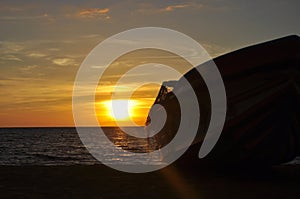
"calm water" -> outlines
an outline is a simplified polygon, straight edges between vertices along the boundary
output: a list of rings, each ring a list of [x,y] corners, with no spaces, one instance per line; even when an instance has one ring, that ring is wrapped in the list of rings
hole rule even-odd
[[[0,165],[69,165],[78,164],[87,165],[100,164],[88,151],[81,142],[75,128],[4,128],[0,130]],[[136,145],[135,140],[133,140],[129,137],[120,137],[120,129],[111,127],[109,127],[104,130],[111,138],[116,145],[128,149],[139,150],[139,147],[133,148],[132,146]],[[107,147],[105,142],[100,149],[105,151],[106,163],[116,158],[113,151],[112,151]],[[139,143],[138,146],[146,146],[148,143]],[[96,128],[87,128],[91,131],[96,131]],[[121,162],[123,158],[125,161],[125,157],[119,157]]]
[[[0,165],[58,165],[83,164],[96,164],[97,162],[88,152],[82,144],[76,132],[76,128],[11,128],[7,129],[0,129]]]
[[[100,164],[86,149],[81,142],[75,128],[8,128],[0,129],[0,165],[72,165],[76,164],[87,165]],[[140,143],[136,143],[136,140],[132,139],[129,137],[120,136],[120,129],[111,127],[105,128],[105,132],[111,137],[115,145],[131,150],[136,150],[136,152],[142,151],[146,146],[148,142]],[[114,152],[107,147],[105,142],[101,149],[105,151],[106,162],[116,159]],[[129,154],[124,154],[124,156],[117,157],[119,161],[125,161]],[[300,157],[291,163],[300,164]],[[90,128],[91,131],[96,129]],[[143,163],[147,163],[145,159]]]

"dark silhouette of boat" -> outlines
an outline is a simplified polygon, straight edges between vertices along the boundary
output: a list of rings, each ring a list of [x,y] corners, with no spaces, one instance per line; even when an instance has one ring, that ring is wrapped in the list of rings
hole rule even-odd
[[[199,104],[201,117],[197,135],[192,144],[179,161],[202,161],[222,165],[274,165],[284,163],[293,160],[296,156],[300,156],[300,44],[299,36],[293,35],[244,48],[221,56],[213,59],[221,74],[224,82],[227,98],[227,108],[226,119],[222,133],[217,143],[211,152],[204,159],[199,160],[198,153],[206,133],[210,121],[211,111],[211,103],[207,87],[201,76],[195,68],[186,73],[184,76],[192,86],[197,96]],[[163,106],[167,114],[167,120],[161,131],[149,139],[153,150],[159,149],[167,145],[174,137],[180,124],[180,107],[177,99],[173,92],[176,89],[180,89],[182,78],[177,81],[167,82],[163,83],[154,104],[158,104]],[[152,124],[147,128],[154,128],[156,120],[148,116],[146,125]],[[153,113],[158,112],[154,106],[149,111]]]

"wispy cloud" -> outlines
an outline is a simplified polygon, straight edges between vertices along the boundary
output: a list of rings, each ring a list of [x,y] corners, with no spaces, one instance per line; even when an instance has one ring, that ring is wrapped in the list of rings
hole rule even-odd
[[[174,11],[180,9],[192,7],[195,8],[202,8],[203,6],[202,4],[194,3],[188,3],[184,4],[179,4],[166,6],[165,8],[159,10],[165,12],[169,12]]]
[[[158,6],[154,4],[148,3],[143,3],[138,5],[138,8],[133,12],[136,13],[137,13],[145,15],[149,15],[165,13],[169,13],[174,12],[178,10],[182,10],[191,9],[195,10],[202,9],[204,6],[204,4],[195,2],[187,2],[189,3],[172,4],[164,6]]]
[[[100,34],[88,34],[86,35],[82,35],[81,38],[86,39],[102,38],[103,36]]]
[[[172,11],[176,9],[179,9],[188,7],[190,6],[186,4],[183,4],[179,5],[172,5],[168,6],[161,10],[165,11],[169,11],[167,12]]]
[[[77,13],[77,17],[78,16],[82,18],[90,18],[95,19],[93,18],[100,19],[110,19],[110,16],[108,15],[110,11],[110,9],[108,8],[102,8],[104,9],[96,8],[89,8],[91,9],[87,9],[81,10],[81,11]]]
[[[22,59],[19,58],[14,55],[5,55],[0,58],[0,59],[4,61],[15,61],[22,62]]]
[[[47,56],[46,54],[33,52],[34,53],[29,53],[28,56],[30,57],[37,58],[41,58]]]
[[[39,67],[36,65],[26,65],[28,66],[21,67],[20,70],[24,72],[28,72],[33,70],[34,69]]]
[[[16,42],[4,41],[0,41],[0,45],[1,53],[16,53],[23,50],[25,47],[24,43],[20,42]]]
[[[18,12],[22,11],[24,8],[12,6],[4,5],[2,5],[0,9],[2,11]]]
[[[57,65],[62,66],[75,65],[76,63],[74,59],[70,58],[55,58],[57,59],[53,59],[52,62]]]
[[[54,19],[54,18],[50,16],[46,13],[45,13],[41,15],[25,16],[21,16],[23,15],[17,16],[0,16],[0,20],[5,21],[16,21],[33,20],[44,20],[53,21]]]

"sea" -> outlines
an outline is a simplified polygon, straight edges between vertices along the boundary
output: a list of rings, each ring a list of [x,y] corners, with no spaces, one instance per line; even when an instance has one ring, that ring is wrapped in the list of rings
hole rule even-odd
[[[45,166],[49,165],[90,165],[101,164],[101,162],[94,158],[83,144],[80,139],[78,134],[76,128],[69,128],[0,128],[0,165],[9,165],[22,166],[41,165]],[[110,137],[113,143],[117,146],[129,149],[131,148],[141,153],[146,146],[148,142],[140,143],[136,143],[136,140],[129,136],[123,137],[120,138],[120,129],[116,127],[105,127],[105,134]],[[104,143],[103,142],[102,150],[104,150],[106,161],[113,160],[116,158],[114,152],[108,149],[109,145]],[[300,164],[300,157],[299,157],[288,164]],[[125,161],[129,154],[123,156],[119,161]],[[95,130],[94,128],[90,128],[91,131]],[[131,147],[138,145],[139,147]],[[146,160],[142,163],[147,163]]]
[[[88,165],[101,164],[101,162],[94,158],[83,144],[77,132],[76,128],[0,128],[0,165],[18,165],[20,166],[29,165]],[[136,140],[129,136],[124,136],[120,128],[114,127],[104,127],[105,134],[109,137],[115,145],[124,149],[131,150],[137,152],[142,152],[142,148],[146,148],[147,142],[141,143],[136,143]],[[105,156],[105,163],[116,162],[115,151],[110,149],[108,144],[104,139],[101,148],[101,149]],[[128,153],[124,156],[119,156],[117,161],[121,161],[126,162],[126,158],[128,159]],[[87,131],[96,133],[98,128],[86,128]],[[134,127],[137,128],[144,128],[142,127]],[[138,146],[139,147],[133,147],[131,146]]]

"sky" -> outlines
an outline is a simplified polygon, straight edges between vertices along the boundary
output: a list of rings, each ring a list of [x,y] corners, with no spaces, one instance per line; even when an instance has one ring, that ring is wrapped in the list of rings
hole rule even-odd
[[[59,1],[9,0],[0,0],[0,75],[0,127],[65,126],[73,126],[72,107],[72,90],[77,71],[85,58],[93,48],[106,38],[118,33],[129,29],[148,26],[170,28],[181,32],[191,37],[201,44],[206,50],[213,57],[253,44],[293,34],[299,35],[300,30],[298,21],[300,4],[298,0],[265,0],[260,1],[232,0],[174,1],[168,0],[164,1],[154,0],[150,1],[116,0],[107,1],[101,0],[94,1],[64,0]],[[105,86],[98,90],[95,103],[96,113],[101,124],[105,126],[115,125],[114,119],[119,118],[126,126],[126,120],[122,119],[122,115],[113,117],[108,103],[110,94],[112,93],[113,83],[117,81],[118,77],[113,69],[108,74]],[[145,85],[135,92],[131,103],[134,120],[137,124],[142,125],[159,88],[159,85]],[[114,64],[120,68],[141,63],[142,54],[136,54],[121,58]],[[168,64],[174,64],[180,70],[186,67],[179,62],[173,63],[169,60]],[[153,53],[149,56],[157,57],[168,54],[160,52]],[[119,105],[123,106],[124,101],[120,101]]]

